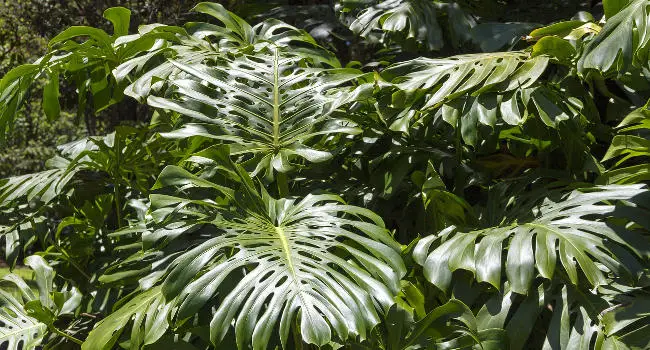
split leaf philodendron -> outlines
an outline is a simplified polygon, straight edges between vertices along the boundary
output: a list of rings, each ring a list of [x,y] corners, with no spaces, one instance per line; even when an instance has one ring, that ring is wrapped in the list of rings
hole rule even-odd
[[[347,30],[357,45],[373,49],[364,62],[351,62],[326,41],[331,33],[314,38],[304,30],[266,15],[291,18],[290,5],[242,18],[216,3],[198,3],[193,20],[179,26],[150,24],[131,29],[131,11],[120,7],[105,10],[113,32],[86,26],[71,27],[52,39],[42,59],[13,69],[0,79],[0,142],[11,136],[12,125],[33,91],[43,87],[43,113],[54,120],[69,105],[60,103],[61,87],[75,86],[79,116],[139,102],[148,124],[114,126],[114,132],[61,145],[43,172],[0,179],[0,237],[4,242],[3,259],[13,267],[33,269],[32,281],[11,273],[0,279],[0,349],[388,349],[647,349],[650,282],[650,192],[647,188],[650,150],[650,99],[648,0],[603,1],[605,16],[599,21],[583,12],[567,22],[547,23],[484,23],[466,4],[428,0],[346,1],[314,7],[337,13],[317,19],[321,25]]]

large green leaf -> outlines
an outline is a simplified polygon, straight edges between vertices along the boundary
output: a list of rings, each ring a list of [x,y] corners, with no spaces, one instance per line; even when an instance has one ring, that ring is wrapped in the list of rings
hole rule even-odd
[[[339,67],[340,64],[334,55],[319,47],[314,39],[304,31],[274,19],[268,19],[252,27],[248,23],[219,4],[205,2],[197,5],[193,10],[216,19],[218,24],[202,22],[187,22],[183,28],[156,24],[141,27],[138,34],[131,37],[128,42],[139,42],[137,40],[156,39],[156,44],[145,48],[144,53],[125,61],[114,70],[114,75],[119,82],[131,78],[132,84],[125,89],[125,94],[135,98],[140,101],[145,101],[152,91],[161,88],[160,80],[176,74],[180,71],[168,58],[184,64],[211,62],[227,54],[241,51],[249,53],[254,46],[264,46],[270,43],[282,47],[290,47],[294,53],[298,53],[330,66]]]
[[[650,5],[649,0],[634,0],[613,16],[609,18],[599,34],[587,44],[578,63],[578,70],[585,72],[590,69],[595,69],[607,75],[619,75],[629,71],[634,67],[641,68],[648,66],[648,50],[650,50],[650,15],[649,11]],[[621,8],[623,4],[618,4],[617,8]],[[612,7],[608,11],[615,12]]]
[[[423,108],[430,108],[439,106],[444,102],[465,94],[490,91],[505,92],[529,87],[538,81],[548,66],[549,58],[545,56],[531,57],[530,53],[519,51],[508,52],[472,54],[432,59],[423,57],[397,64],[389,68],[382,74],[404,91],[426,90],[427,94]]]
[[[164,247],[180,240],[191,243],[190,247],[173,254],[174,260],[169,266],[161,290],[174,307],[173,319],[180,322],[210,305],[216,308],[210,325],[212,342],[219,344],[234,321],[238,346],[244,349],[251,341],[254,349],[264,349],[277,328],[281,341],[285,344],[295,319],[299,321],[301,334],[305,342],[323,346],[336,336],[341,341],[356,336],[367,337],[369,332],[380,320],[376,308],[386,311],[393,303],[393,296],[399,291],[399,280],[406,270],[398,252],[400,246],[391,238],[379,217],[365,209],[347,205],[337,196],[324,194],[306,196],[302,199],[289,198],[273,199],[264,193],[260,195],[244,170],[230,162],[226,149],[210,149],[197,155],[192,159],[208,167],[205,172],[196,176],[179,167],[169,166],[162,173],[155,188],[161,193],[152,195],[152,216],[159,221],[158,229],[143,237],[145,245]],[[230,182],[229,188],[221,185]]]
[[[327,151],[312,148],[308,145],[311,139],[323,134],[344,133],[356,133],[360,131],[344,121],[328,118],[332,111],[356,97],[353,88],[344,86],[359,76],[361,72],[351,69],[326,69],[310,67],[309,63],[300,55],[272,46],[250,55],[237,55],[233,58],[223,57],[213,62],[186,64],[175,60],[171,62],[182,72],[168,78],[169,89],[164,96],[149,96],[148,103],[152,106],[174,111],[189,117],[177,130],[161,134],[168,138],[185,138],[195,136],[203,136],[231,144],[232,154],[252,156],[250,163],[254,174],[264,171],[288,172],[293,166],[292,161],[298,157],[313,162],[320,162],[332,156]]]
[[[538,205],[528,205],[514,204],[502,226],[461,233],[455,231],[453,227],[442,232],[422,239],[414,250],[414,257],[424,268],[426,278],[444,291],[450,286],[453,271],[460,269],[472,271],[480,282],[485,281],[500,289],[503,269],[513,291],[522,294],[527,294],[536,275],[551,280],[558,274],[558,259],[571,284],[578,284],[582,279],[577,271],[579,267],[588,284],[597,285],[605,283],[605,273],[599,263],[618,276],[632,278],[641,270],[641,260],[647,259],[650,249],[647,239],[630,229],[613,223],[612,218],[632,220],[647,226],[647,199],[648,191],[641,185],[607,186],[577,190],[567,194],[552,194]]]
[[[480,124],[493,127],[497,124],[522,125],[530,118],[538,118],[548,127],[556,128],[560,122],[573,118],[579,114],[584,104],[576,98],[567,98],[563,92],[564,88],[555,84],[544,82],[542,77],[549,66],[550,56],[543,55],[535,56],[523,51],[477,54],[457,56],[440,59],[419,58],[394,65],[386,69],[382,75],[401,91],[393,92],[393,103],[389,106],[399,111],[391,120],[391,129],[410,133],[410,126],[428,125],[428,118],[441,118],[453,126],[460,129],[463,140],[470,145],[477,145]],[[415,109],[423,110],[424,115],[413,113]]]

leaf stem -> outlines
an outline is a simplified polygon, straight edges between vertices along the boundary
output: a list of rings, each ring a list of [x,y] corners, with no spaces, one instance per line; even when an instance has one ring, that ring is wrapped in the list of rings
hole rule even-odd
[[[120,228],[122,223],[121,216],[121,202],[120,198],[119,185],[116,183],[114,187],[114,199],[116,210],[117,228]]]
[[[83,345],[83,341],[76,338],[60,330],[53,326],[51,326],[50,329],[55,333],[79,345]]]
[[[122,209],[120,197],[119,185],[118,176],[120,172],[120,158],[121,152],[120,143],[120,139],[116,133],[114,142],[116,162],[115,163],[115,170],[113,174],[114,190],[114,201],[116,209],[117,228],[121,227],[122,223],[121,216],[121,209]]]
[[[279,55],[278,51],[276,48],[274,59],[274,69],[273,92],[273,144],[276,149],[279,148],[280,144],[279,137],[280,139],[280,98],[279,75],[279,71],[278,67]]]

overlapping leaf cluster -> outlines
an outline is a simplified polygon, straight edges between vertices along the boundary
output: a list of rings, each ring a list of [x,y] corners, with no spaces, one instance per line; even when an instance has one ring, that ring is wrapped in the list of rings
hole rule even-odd
[[[345,67],[305,31],[271,18],[253,26],[216,3],[200,3],[194,10],[209,21],[188,23],[181,27],[152,24],[130,32],[126,8],[109,9],[104,16],[114,24],[114,35],[89,27],[71,27],[53,40],[47,55],[34,64],[18,67],[0,80],[0,132],[6,133],[31,84],[47,76],[45,112],[57,116],[59,77],[76,82],[81,110],[90,96],[96,109],[107,108],[128,96],[151,108],[149,126],[118,127],[114,133],[62,145],[44,172],[0,180],[0,227],[6,260],[15,265],[22,256],[35,274],[36,292],[16,274],[4,277],[0,294],[0,345],[7,348],[158,349],[256,348],[445,349],[570,349],[647,348],[650,241],[650,192],[647,188],[648,128],[648,0],[605,1],[605,18],[598,23],[586,13],[553,25],[500,24],[508,34],[538,26],[522,41],[500,38],[500,43],[482,41],[475,31],[489,28],[454,3],[436,1],[394,0],[386,1],[344,1],[336,6],[342,22],[370,44],[429,55],[390,63],[373,62]],[[508,52],[466,52],[471,46],[485,51],[509,46]],[[463,54],[439,57],[445,49]]]

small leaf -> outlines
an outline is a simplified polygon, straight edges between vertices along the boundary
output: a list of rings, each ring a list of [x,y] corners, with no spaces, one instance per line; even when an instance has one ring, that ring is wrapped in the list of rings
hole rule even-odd
[[[43,109],[47,117],[51,121],[59,117],[60,112],[59,91],[59,77],[58,72],[53,72],[55,73],[50,74],[47,82],[44,88],[43,97]]]
[[[608,19],[612,18],[615,15],[628,5],[631,1],[632,0],[604,0],[602,1],[605,17]]]
[[[569,64],[576,53],[576,51],[572,45],[567,41],[563,39],[551,36],[547,36],[539,40],[533,47],[532,57],[543,55],[548,55],[555,58],[562,63]]]
[[[529,35],[530,39],[535,40],[539,40],[549,36],[556,36],[562,38],[571,33],[575,29],[584,25],[585,21],[575,20],[569,21],[564,21],[556,23],[540,28],[533,30]]]
[[[103,17],[110,21],[113,25],[113,36],[116,37],[123,36],[127,35],[129,30],[130,24],[131,11],[123,7],[113,7],[104,11]]]

